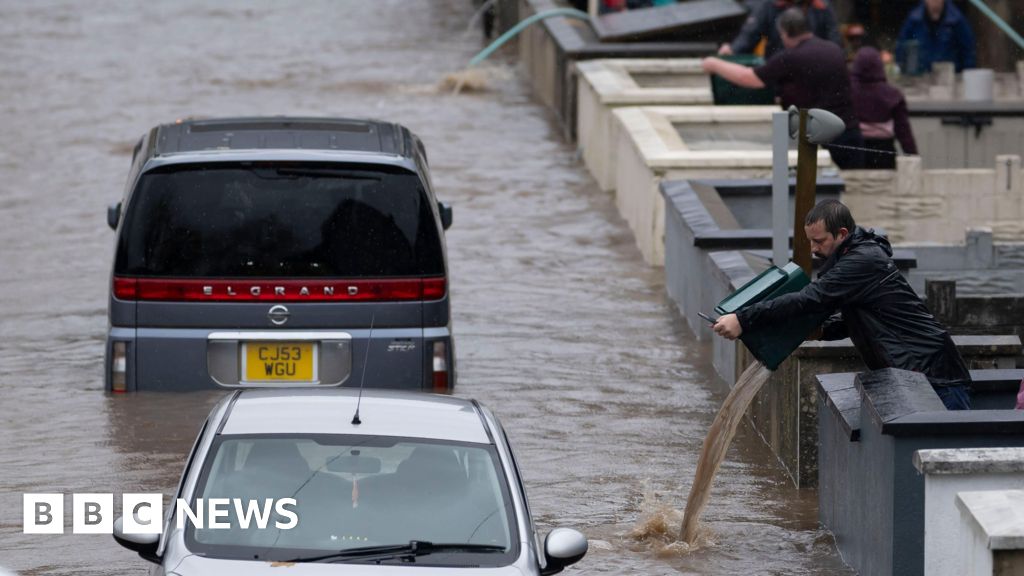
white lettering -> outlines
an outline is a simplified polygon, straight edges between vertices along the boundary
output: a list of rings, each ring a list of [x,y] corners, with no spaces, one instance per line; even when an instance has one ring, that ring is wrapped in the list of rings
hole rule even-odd
[[[262,508],[260,508],[257,500],[249,500],[247,506],[243,510],[242,499],[234,499],[234,505],[235,513],[239,523],[239,527],[243,529],[248,529],[251,520],[255,517],[257,527],[260,529],[266,529],[270,516],[272,499],[266,498],[264,501]]]
[[[226,291],[228,296],[235,296],[237,295],[232,286],[227,286]]]
[[[202,290],[203,294],[207,296],[211,296],[213,294],[213,290],[212,286],[203,286]]]
[[[298,502],[293,498],[286,498],[275,501],[275,510],[278,515],[288,517],[290,520],[286,524],[279,521],[275,522],[275,526],[277,529],[286,530],[294,528],[298,525],[298,515],[292,510],[285,509],[285,506],[296,506]]]
[[[310,293],[307,287],[303,286],[298,293],[302,296],[309,296]]]
[[[323,291],[324,295],[330,296],[335,294],[335,288],[332,286],[325,286]]]
[[[274,290],[275,294],[280,296],[284,296],[285,294],[285,288],[283,287],[275,287]]]
[[[221,529],[230,528],[230,524],[226,522],[219,522],[218,518],[227,518],[231,512],[227,508],[230,504],[230,500],[226,498],[212,498],[207,500],[209,524],[209,529]]]
[[[175,512],[176,520],[176,525],[178,529],[184,529],[185,514],[195,528],[200,529],[204,528],[202,500],[197,500],[197,507],[195,513],[184,498],[176,500],[176,508]]]
[[[261,293],[261,288],[258,286],[254,286],[250,287],[250,292],[252,296],[259,296]]]

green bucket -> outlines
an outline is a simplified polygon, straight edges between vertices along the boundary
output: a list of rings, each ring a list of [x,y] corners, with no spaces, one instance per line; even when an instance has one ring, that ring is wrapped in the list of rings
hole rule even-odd
[[[775,95],[773,90],[769,87],[758,89],[745,88],[732,83],[718,75],[712,75],[711,80],[714,105],[769,105],[775,103]],[[733,55],[721,57],[725,60],[751,67],[761,66],[765,62],[761,57],[750,55]]]
[[[771,370],[775,370],[809,335],[827,319],[828,314],[816,314],[802,317],[789,318],[779,325],[764,326],[751,330],[744,330],[740,338],[755,358]],[[719,303],[714,310],[719,315],[735,313],[751,305],[789,293],[798,291],[811,282],[798,264],[791,262],[780,268],[773,266],[763,272]]]

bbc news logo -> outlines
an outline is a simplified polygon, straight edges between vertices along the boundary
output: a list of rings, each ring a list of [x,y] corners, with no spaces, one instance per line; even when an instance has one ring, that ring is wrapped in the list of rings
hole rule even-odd
[[[187,500],[178,498],[175,503],[176,528],[183,529],[186,521],[198,529],[266,529],[271,526],[276,529],[289,530],[298,525],[298,517],[293,509],[297,504],[295,498],[270,499],[257,499],[221,498],[197,499],[194,508]],[[114,525],[114,495],[107,493],[72,494],[72,534],[112,534]],[[64,493],[34,494],[25,493],[23,497],[23,534],[63,534],[65,529]],[[160,534],[163,529],[163,494],[125,493],[122,497],[122,531],[126,534]],[[277,519],[271,524],[270,519],[276,515]]]

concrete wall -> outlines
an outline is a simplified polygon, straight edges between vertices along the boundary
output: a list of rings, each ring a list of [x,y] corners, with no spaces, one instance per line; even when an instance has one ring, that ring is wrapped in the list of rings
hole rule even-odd
[[[931,576],[960,576],[965,574],[960,547],[950,544],[962,541],[960,513],[956,505],[958,492],[1024,488],[1024,448],[977,448],[972,449],[938,450],[921,450],[914,454],[914,466],[924,477],[925,503],[925,573]]]
[[[847,187],[841,200],[850,207],[857,221],[884,228],[893,244],[956,244],[962,241],[965,229],[982,227],[991,229],[995,241],[1024,241],[1024,177],[1020,156],[998,156],[993,169],[924,170],[918,157],[898,157],[896,171],[846,171],[842,174]]]
[[[913,466],[913,452],[925,449],[947,448],[1014,447],[1024,446],[1024,412],[1015,410],[946,411],[925,378],[915,373],[887,370],[854,375],[823,375],[819,377],[819,432],[821,440],[819,476],[819,519],[835,535],[838,548],[848,564],[861,575],[899,575],[914,576],[924,574],[925,505],[924,479]],[[887,376],[898,372],[898,383]]]
[[[918,267],[910,272],[908,279],[918,294],[924,294],[925,280],[946,280],[956,282],[958,294],[977,297],[1016,294],[1024,294],[1024,242],[995,242],[990,228],[967,229],[962,243],[948,245],[908,242],[900,244],[901,248],[913,250],[918,260]]]

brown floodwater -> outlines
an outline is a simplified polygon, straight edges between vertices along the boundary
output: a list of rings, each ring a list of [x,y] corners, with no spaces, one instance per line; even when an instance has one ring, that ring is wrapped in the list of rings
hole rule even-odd
[[[665,296],[663,271],[645,266],[611,197],[600,192],[548,116],[513,72],[514,53],[499,54],[484,90],[453,95],[438,84],[481,49],[480,35],[464,31],[474,8],[470,0],[305,0],[136,2],[49,0],[0,0],[0,293],[4,313],[0,333],[0,565],[23,574],[145,574],[151,566],[103,535],[22,535],[21,503],[24,492],[172,492],[199,425],[221,393],[104,395],[101,372],[107,287],[113,237],[105,222],[105,207],[121,197],[133,143],[148,127],[184,116],[291,114],[372,117],[400,121],[419,133],[428,148],[438,195],[455,207],[455,223],[448,235],[453,309],[460,377],[458,394],[480,398],[499,415],[518,451],[535,515],[544,531],[558,525],[577,527],[593,541],[590,554],[568,574],[831,574],[845,571],[829,537],[816,526],[815,494],[792,489],[771,454],[751,430],[742,425],[715,482],[700,548],[686,553],[673,544],[703,439],[727,390],[712,376],[707,345],[695,341]]]

